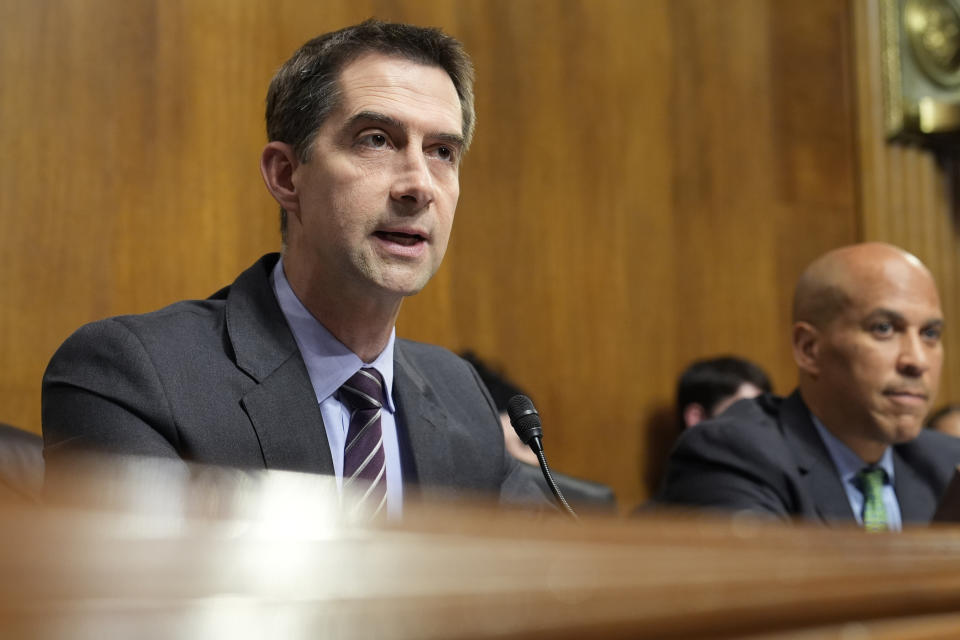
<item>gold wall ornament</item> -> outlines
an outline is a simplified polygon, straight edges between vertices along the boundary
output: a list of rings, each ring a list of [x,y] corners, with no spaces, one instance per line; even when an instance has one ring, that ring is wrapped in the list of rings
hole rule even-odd
[[[881,0],[882,67],[886,132],[892,138],[920,138],[935,139],[960,132],[960,0]]]

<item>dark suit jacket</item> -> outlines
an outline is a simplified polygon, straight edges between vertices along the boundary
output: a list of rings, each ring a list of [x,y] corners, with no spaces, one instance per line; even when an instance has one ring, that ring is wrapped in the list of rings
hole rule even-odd
[[[739,401],[719,417],[685,431],[670,456],[663,486],[657,498],[658,503],[753,511],[785,518],[796,517],[831,522],[855,522],[839,475],[799,393],[795,392],[786,399],[768,395],[752,400]],[[916,440],[893,446],[894,487],[901,509],[903,522],[929,522],[960,458],[960,440],[924,429]]]
[[[180,302],[149,314],[111,318],[84,326],[71,336],[54,355],[44,376],[42,401],[44,452],[49,476],[76,451],[90,450],[146,456],[180,458],[193,462],[256,469],[281,469],[332,475],[334,470],[319,407],[303,361],[268,280],[278,256],[273,254],[263,257],[233,283],[206,300]],[[405,484],[416,484],[426,491],[442,488],[444,493],[505,491],[506,498],[524,499],[531,483],[516,478],[517,463],[505,453],[502,433],[493,404],[472,366],[443,348],[398,339],[395,344],[394,399],[398,409],[398,431]],[[527,496],[543,496],[535,487]]]
[[[566,501],[577,513],[585,512],[615,514],[617,509],[616,497],[613,489],[604,484],[564,474],[551,470],[551,474]],[[520,468],[525,476],[538,486],[543,493],[544,498],[552,502],[555,498],[539,466],[535,466],[521,462]]]

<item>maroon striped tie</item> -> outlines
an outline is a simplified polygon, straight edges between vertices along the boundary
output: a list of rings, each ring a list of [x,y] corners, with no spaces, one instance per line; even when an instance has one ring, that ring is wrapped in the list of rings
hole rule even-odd
[[[344,490],[353,490],[360,497],[354,508],[361,507],[375,515],[384,507],[386,500],[386,475],[381,423],[381,413],[384,401],[383,380],[379,372],[373,368],[362,368],[339,388],[339,400],[352,412],[344,449],[343,484]]]

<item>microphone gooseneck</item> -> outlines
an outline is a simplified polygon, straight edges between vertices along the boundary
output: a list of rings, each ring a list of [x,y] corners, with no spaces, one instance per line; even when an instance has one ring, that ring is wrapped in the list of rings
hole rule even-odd
[[[579,518],[567,502],[553,478],[546,459],[542,444],[542,426],[539,414],[530,399],[523,395],[516,395],[508,401],[508,413],[511,424],[521,441],[532,449],[537,456],[544,477],[549,487],[562,508],[575,519]]]

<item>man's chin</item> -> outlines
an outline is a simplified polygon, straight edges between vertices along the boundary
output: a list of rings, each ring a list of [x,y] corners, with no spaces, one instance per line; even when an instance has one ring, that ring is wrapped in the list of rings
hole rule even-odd
[[[431,281],[434,271],[421,268],[405,268],[401,267],[384,268],[375,279],[382,290],[403,297],[408,297],[418,293]]]
[[[921,417],[915,416],[900,416],[892,426],[889,432],[891,437],[890,444],[902,444],[913,440],[918,437],[923,427],[923,422]]]
[[[421,291],[429,281],[429,278],[382,278],[378,284],[382,292],[402,297],[409,297],[415,295]]]

